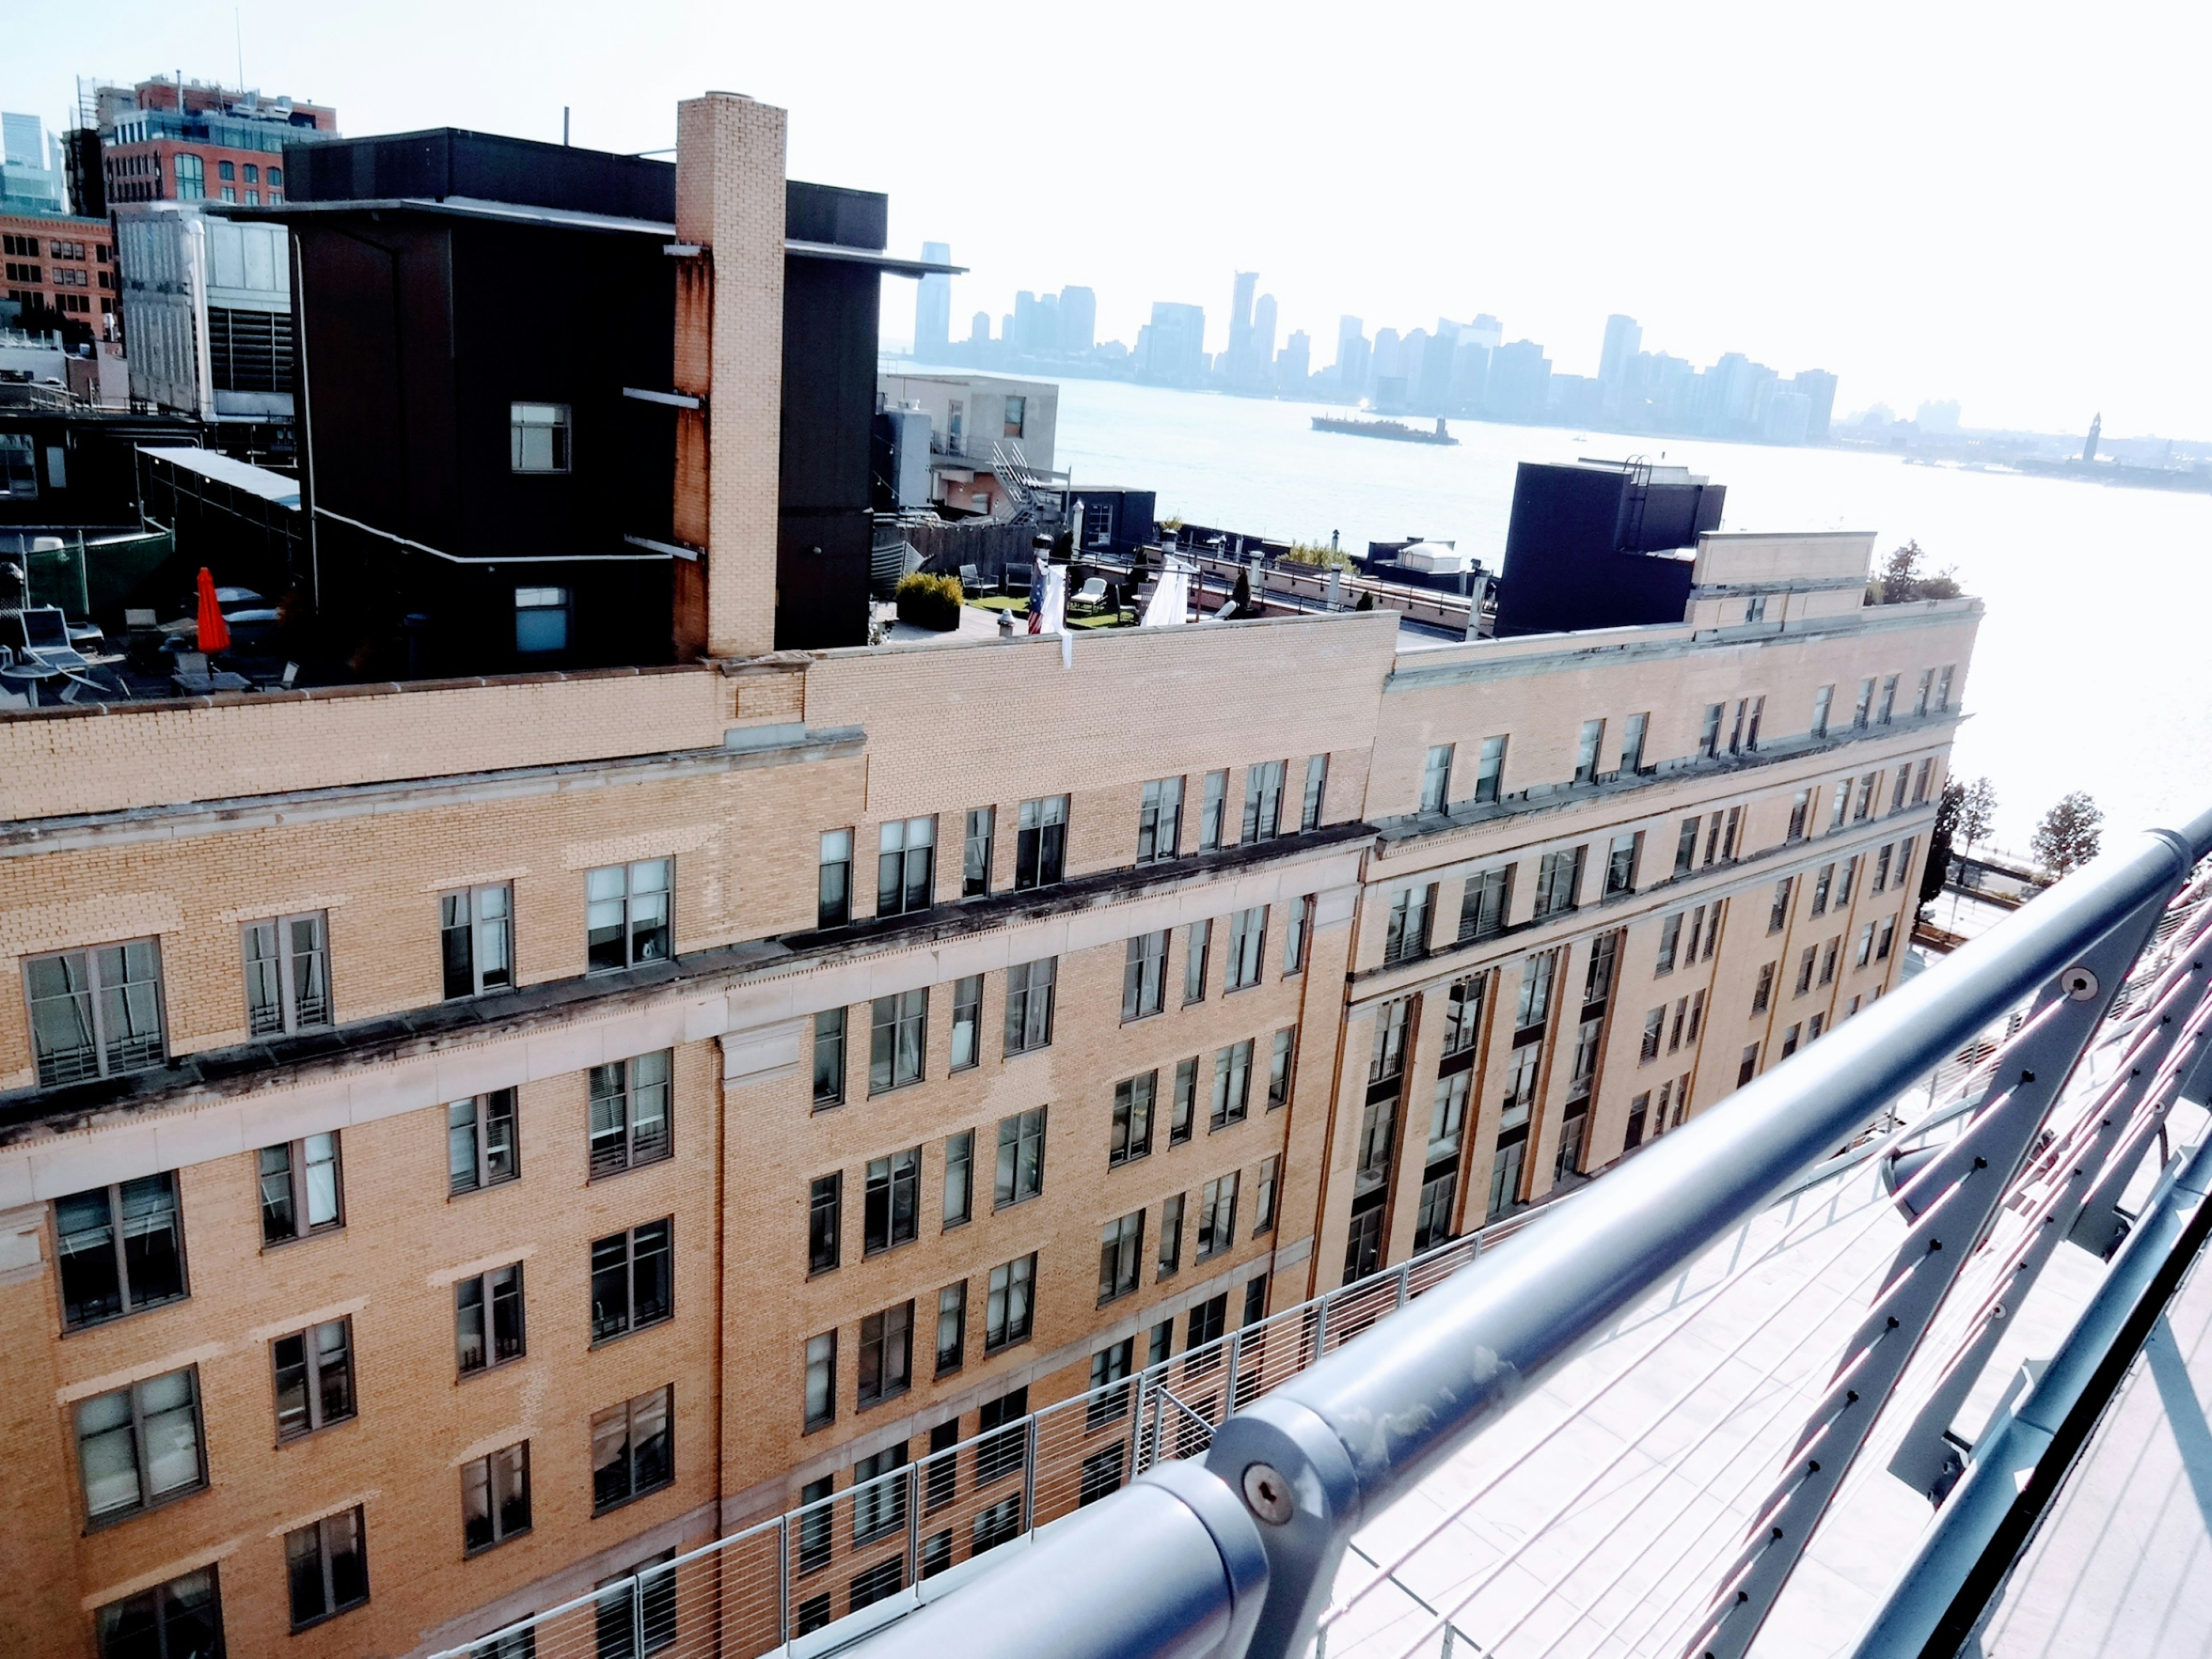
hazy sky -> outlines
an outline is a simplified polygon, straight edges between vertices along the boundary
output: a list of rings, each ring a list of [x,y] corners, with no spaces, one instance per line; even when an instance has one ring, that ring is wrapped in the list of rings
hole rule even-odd
[[[556,140],[566,102],[576,143],[630,151],[672,143],[675,100],[710,87],[744,92],[789,108],[793,175],[890,192],[894,248],[945,240],[974,274],[955,281],[956,333],[972,311],[1007,312],[1017,289],[1095,288],[1102,336],[1130,341],[1154,298],[1204,304],[1213,349],[1224,343],[1232,272],[1251,268],[1326,363],[1341,312],[1404,331],[1486,311],[1547,347],[1559,372],[1593,374],[1607,312],[1636,315],[1648,347],[1702,362],[1737,349],[1786,373],[1818,365],[1840,375],[1839,409],[1955,397],[1966,422],[2078,430],[2100,409],[2109,432],[2211,436],[2212,341],[2204,325],[2203,70],[2212,14],[2200,6],[1905,3],[1352,6],[774,4],[545,0],[526,6],[384,0],[372,7],[249,0],[238,7],[247,83],[335,104],[349,135],[449,125]],[[61,117],[79,74],[125,81],[162,70],[236,80],[232,5],[110,0],[88,9],[19,4],[0,52],[0,107]],[[886,283],[886,335],[910,331],[912,285]]]

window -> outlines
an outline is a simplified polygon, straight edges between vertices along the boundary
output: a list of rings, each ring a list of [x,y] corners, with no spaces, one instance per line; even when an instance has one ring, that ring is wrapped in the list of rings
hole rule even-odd
[[[27,958],[24,972],[39,1084],[46,1086],[141,1070],[161,1065],[166,1057],[158,941],[149,939]]]
[[[1893,849],[1892,844],[1884,844],[1877,852],[1875,874],[1870,890],[1872,893],[1878,894],[1885,890],[1888,884]]]
[[[1777,884],[1773,895],[1767,931],[1771,934],[1781,932],[1788,922],[1790,902],[1795,884],[1795,878],[1784,878]]]
[[[943,1227],[948,1229],[966,1224],[972,1217],[972,1199],[974,1131],[963,1131],[948,1137],[945,1143],[945,1170],[942,1208]]]
[[[1195,1082],[1198,1061],[1195,1056],[1178,1061],[1175,1079],[1170,1124],[1170,1146],[1181,1145],[1192,1139],[1194,1130],[1194,1109]]]
[[[817,927],[826,928],[845,925],[851,920],[851,870],[853,833],[849,829],[823,832],[819,842],[819,868],[817,889]]]
[[[1282,971],[1285,977],[1301,972],[1304,969],[1308,941],[1312,929],[1317,895],[1307,895],[1289,906],[1285,936],[1285,947]]]
[[[1951,705],[1955,665],[1946,665],[1941,671],[1938,680],[1936,706],[1938,710],[1948,710]]]
[[[1649,713],[1640,713],[1626,717],[1619,769],[1624,775],[1635,775],[1644,772],[1644,755],[1647,741],[1650,717]]]
[[[1717,757],[1719,751],[1720,732],[1725,708],[1724,703],[1714,703],[1707,706],[1703,718],[1698,746],[1698,753],[1707,759]]]
[[[587,970],[597,972],[669,958],[672,941],[672,859],[659,859],[590,870],[587,878]]]
[[[1152,1122],[1158,1075],[1156,1070],[1116,1083],[1109,1140],[1109,1167],[1112,1168],[1147,1157],[1152,1150]]]
[[[808,1217],[808,1269],[810,1275],[836,1269],[842,1261],[842,1170],[813,1178],[810,1183]]]
[[[0,434],[0,497],[35,498],[38,493],[35,448],[32,437],[27,433]],[[18,268],[9,267],[10,276]]]
[[[1861,681],[1855,705],[1852,723],[1853,729],[1864,729],[1869,726],[1876,684],[1875,679],[1870,677]]]
[[[1232,913],[1224,975],[1224,991],[1232,992],[1260,984],[1262,975],[1267,907],[1258,905]]]
[[[963,865],[963,896],[987,895],[990,890],[994,832],[995,807],[988,806],[969,810],[966,815]]]
[[[1211,1133],[1244,1121],[1247,1115],[1254,1042],[1249,1038],[1218,1050],[1214,1060],[1212,1104],[1209,1128]]]
[[[924,1066],[927,991],[926,987],[873,1000],[870,1069],[871,1095],[921,1082]]]
[[[1086,1409],[1085,1428],[1087,1432],[1127,1415],[1132,1392],[1126,1385],[1134,1362],[1134,1337],[1115,1342],[1093,1354],[1090,1376],[1091,1401]]]
[[[560,653],[568,649],[569,634],[570,589],[558,586],[519,586],[514,590],[516,652],[522,655]]]
[[[334,1131],[259,1150],[258,1156],[258,1173],[264,1245],[280,1243],[342,1226],[338,1136]]]
[[[1005,399],[1003,435],[1009,438],[1019,438],[1024,436],[1026,398],[1019,395],[1009,395]]]
[[[57,1199],[54,1220],[65,1328],[76,1328],[183,1297],[187,1294],[180,1214],[173,1173],[166,1172]]]
[[[1589,783],[1594,781],[1598,775],[1600,757],[1607,721],[1601,719],[1583,721],[1579,733],[1574,782]]]
[[[976,1066],[980,1058],[980,1031],[983,975],[962,977],[954,983],[949,1069],[954,1073]]]
[[[1442,1053],[1447,1057],[1469,1052],[1475,1044],[1483,1001],[1484,978],[1479,975],[1455,981],[1448,988]]]
[[[854,1462],[852,1479],[853,1544],[856,1549],[898,1532],[906,1524],[908,1479],[887,1479],[908,1465],[907,1443],[902,1441]],[[854,1611],[879,1597],[871,1582],[874,1568],[854,1579]],[[902,1565],[895,1559],[889,1565]]]
[[[1674,971],[1677,959],[1680,935],[1686,913],[1677,912],[1665,917],[1662,924],[1658,946],[1655,976],[1662,976]]]
[[[1547,1021],[1558,958],[1556,953],[1548,951],[1529,956],[1524,965],[1515,1020],[1516,1043],[1522,1040],[1522,1034],[1543,1025]]]
[[[921,1150],[918,1146],[872,1160],[867,1166],[864,1197],[864,1256],[876,1255],[901,1244],[912,1242],[917,1237]]]
[[[1419,809],[1423,812],[1439,813],[1447,811],[1450,776],[1455,745],[1447,744],[1428,747],[1422,780]]]
[[[1899,676],[1893,674],[1884,678],[1880,708],[1876,724],[1886,726],[1893,723]]]
[[[1668,1041],[1668,1051],[1670,1055],[1678,1051],[1684,1038],[1686,1020],[1691,1006],[1691,998],[1686,995],[1677,999],[1674,1006],[1674,1014]]]
[[[448,1103],[449,1194],[459,1194],[514,1179],[519,1176],[519,1151],[515,1129],[515,1090],[507,1089]]]
[[[514,983],[512,949],[512,902],[510,888],[500,884],[444,895],[441,900],[441,934],[444,996],[449,1000],[512,987]]]
[[[524,1441],[463,1464],[461,1472],[463,1500],[465,1552],[473,1553],[531,1529],[528,1442]]]
[[[1386,963],[1414,959],[1425,956],[1429,948],[1430,921],[1436,886],[1432,884],[1403,889],[1393,897],[1386,927],[1384,959]]]
[[[1019,805],[1015,884],[1017,890],[1057,884],[1063,879],[1068,797],[1062,795],[1023,801]]]
[[[1462,941],[1485,939],[1504,931],[1511,902],[1512,865],[1469,876],[1464,886],[1459,931]]]
[[[1833,981],[1842,939],[1840,934],[1838,938],[1829,940],[1823,950],[1818,982],[1824,988]]]
[[[1923,758],[1917,770],[1911,794],[1911,804],[1917,806],[1924,804],[1929,797],[1934,763],[1934,757]]]
[[[1002,1208],[1035,1198],[1041,1193],[1048,1108],[1041,1107],[1006,1117],[999,1122],[994,1208]]]
[[[806,1344],[804,1401],[804,1425],[808,1432],[836,1420],[836,1334],[834,1330],[811,1337]],[[802,1571],[805,1554],[802,1543]]]
[[[1231,1248],[1235,1241],[1235,1224],[1240,1175],[1234,1172],[1206,1182],[1202,1190],[1199,1215],[1195,1260],[1202,1261]]]
[[[1225,826],[1224,822],[1228,772],[1223,769],[1210,772],[1205,776],[1200,831],[1200,851],[1214,850],[1222,847]]]
[[[362,1507],[358,1505],[287,1534],[285,1540],[292,1628],[295,1632],[368,1601],[369,1594],[365,1553]]]
[[[510,405],[510,440],[511,471],[519,473],[567,473],[570,465],[570,411],[567,404],[516,402]]]
[[[1832,833],[1844,827],[1852,781],[1847,778],[1837,783],[1834,789],[1832,808],[1828,832]]]
[[[1164,1006],[1164,969],[1168,938],[1165,929],[1131,938],[1127,940],[1121,1015],[1124,1023],[1161,1012]]]
[[[1785,837],[1786,843],[1802,841],[1806,836],[1814,792],[1808,788],[1797,791],[1794,798]]]
[[[1580,847],[1544,854],[1540,860],[1538,884],[1533,912],[1534,920],[1576,909],[1586,848]]]
[[[915,1304],[911,1299],[861,1319],[857,1366],[857,1407],[861,1410],[907,1392],[910,1383],[912,1334]],[[896,1448],[900,1462],[904,1462],[904,1443]]]
[[[1869,773],[1861,779],[1856,805],[1853,815],[1855,822],[1865,820],[1871,813],[1875,788],[1881,780],[1878,773]]]
[[[1008,1057],[1038,1049],[1051,1044],[1057,958],[1047,958],[1008,969],[1004,1051]]]
[[[1695,863],[1698,836],[1701,818],[1696,816],[1683,820],[1679,834],[1673,875],[1678,878],[1691,872]]]
[[[206,1480],[196,1369],[188,1367],[78,1401],[75,1408],[75,1431],[88,1522],[95,1523],[134,1514],[202,1487]]]
[[[1760,696],[1752,700],[1748,724],[1745,734],[1744,747],[1748,751],[1754,752],[1758,750],[1760,730],[1763,720],[1765,696]]]
[[[1887,960],[1891,954],[1897,927],[1897,919],[1893,916],[1882,921],[1875,955],[1875,960]]]
[[[1178,852],[1183,779],[1176,777],[1146,782],[1142,790],[1135,860],[1140,865],[1172,860]]]
[[[1411,998],[1399,998],[1378,1010],[1376,1019],[1368,1080],[1370,1088],[1402,1076]]]
[[[1665,1020],[1666,1010],[1663,1004],[1647,1013],[1642,1035],[1639,1063],[1648,1063],[1656,1059],[1659,1053]]]
[[[1624,1151],[1635,1149],[1643,1143],[1651,1099],[1649,1091],[1635,1096],[1632,1100],[1626,1122],[1624,1141]]]
[[[588,1177],[593,1179],[670,1158],[672,1154],[672,1049],[592,1067],[590,1075]]]
[[[1818,946],[1807,946],[1802,953],[1793,994],[1800,998],[1808,994],[1812,988],[1817,962]]]
[[[1840,911],[1848,904],[1850,899],[1856,875],[1860,861],[1860,858],[1855,857],[1844,862],[1841,867],[1833,908]]]
[[[965,1279],[940,1289],[938,1303],[935,1373],[940,1377],[960,1370],[964,1363],[965,1319],[968,1285]],[[957,1441],[957,1424],[952,1425]],[[933,1508],[937,1502],[933,1492]]]
[[[196,155],[179,153],[173,159],[177,199],[183,201],[202,200],[205,198],[204,159]]]
[[[1752,1005],[1752,1014],[1756,1015],[1765,1012],[1770,1006],[1775,981],[1777,964],[1771,961],[1760,965]]]
[[[1816,694],[1809,734],[1815,738],[1824,738],[1827,734],[1832,706],[1835,686],[1832,684],[1821,686]]]
[[[1484,738],[1480,752],[1474,800],[1477,804],[1493,804],[1502,799],[1502,778],[1507,748],[1507,738],[1503,735]]]
[[[1267,1109],[1273,1110],[1286,1105],[1290,1100],[1296,1042],[1296,1027],[1288,1027],[1277,1030],[1272,1043],[1267,1096]]]
[[[1325,752],[1310,757],[1306,772],[1300,819],[1300,830],[1309,832],[1319,828],[1322,822],[1329,757]]]
[[[331,1022],[325,912],[246,923],[243,932],[250,1035],[287,1033],[327,1025]]]
[[[933,816],[884,823],[879,830],[878,915],[889,915],[928,909],[933,902],[933,860],[936,820]]]
[[[210,1565],[98,1608],[96,1623],[100,1659],[215,1659],[222,1653],[222,1621],[215,1566]]]
[[[1279,1158],[1271,1156],[1257,1166],[1253,1235],[1256,1238],[1272,1231],[1274,1224],[1279,1179]]]
[[[1157,1279],[1164,1280],[1179,1272],[1186,1200],[1183,1194],[1170,1195],[1163,1203],[1161,1231],[1157,1261]]]
[[[1761,623],[1765,620],[1768,595],[1758,595],[1747,599],[1746,605],[1745,623],[1751,624]]]
[[[519,1262],[455,1282],[455,1321],[457,1371],[465,1376],[525,1356],[526,1351],[524,1267]]]
[[[1186,930],[1186,968],[1183,1003],[1188,1006],[1202,1001],[1206,995],[1207,958],[1210,950],[1212,921],[1207,920],[1189,923]]]
[[[1609,848],[1603,896],[1609,898],[1631,893],[1634,890],[1644,832],[1637,831],[1614,837]]]
[[[1354,1191],[1357,1198],[1364,1198],[1371,1194],[1380,1194],[1388,1183],[1395,1140],[1398,1099],[1395,1095],[1385,1095],[1370,1100],[1364,1106],[1358,1139]]]
[[[1100,1267],[1097,1305],[1103,1306],[1139,1288],[1145,1228],[1145,1212],[1140,1209],[1104,1225],[1100,1235]]]
[[[1791,1056],[1798,1048],[1802,1028],[1801,1024],[1793,1024],[1784,1031],[1779,1058],[1785,1060]]]
[[[1280,833],[1280,817],[1287,763],[1279,760],[1255,763],[1248,769],[1243,815],[1243,842],[1248,844],[1273,838]]]
[[[672,1452],[672,1388],[671,1384],[594,1413],[591,1424],[595,1515],[673,1482],[674,1476]]]
[[[227,160],[220,160],[217,163],[217,174],[220,180],[226,182],[236,182],[236,170],[234,163]]]
[[[847,1009],[841,1007],[817,1012],[814,1017],[812,1103],[816,1110],[841,1104],[844,1099],[847,1052]]]
[[[1741,1087],[1751,1081],[1757,1070],[1759,1046],[1755,1042],[1746,1046],[1741,1056],[1736,1086]]]
[[[639,1226],[593,1242],[591,1253],[592,1340],[595,1344],[668,1319],[672,1314],[672,1218]]]
[[[990,1270],[987,1306],[986,1352],[993,1352],[1028,1340],[1031,1328],[1031,1294],[1037,1256],[1034,1252]]]

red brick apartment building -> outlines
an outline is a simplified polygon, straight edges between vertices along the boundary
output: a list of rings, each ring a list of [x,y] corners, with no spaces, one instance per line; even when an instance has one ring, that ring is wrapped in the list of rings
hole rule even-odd
[[[677,470],[702,659],[647,670],[594,670],[0,714],[0,939],[16,989],[0,1000],[0,1655],[418,1655],[475,1639],[648,1562],[962,1440],[1251,1317],[1375,1271],[1612,1162],[1847,1018],[1896,981],[1981,610],[1972,599],[1864,608],[1871,535],[1705,536],[1686,615],[1670,624],[1407,649],[1388,611],[1013,640],[774,652],[783,112],[720,94],[681,106],[678,381],[689,396]],[[822,1619],[861,1603],[842,1533],[799,1590]],[[943,1546],[946,1563],[1001,1536],[997,1498]]]
[[[106,219],[66,216],[0,215],[0,296],[21,304],[27,312],[42,308],[84,321],[97,336],[106,332],[106,319],[114,314],[118,291],[112,225]]]
[[[129,88],[102,88],[98,104],[102,143],[101,170],[107,203],[206,200],[250,205],[278,204],[285,199],[283,145],[337,135],[337,115],[334,108],[206,84],[155,77]]]

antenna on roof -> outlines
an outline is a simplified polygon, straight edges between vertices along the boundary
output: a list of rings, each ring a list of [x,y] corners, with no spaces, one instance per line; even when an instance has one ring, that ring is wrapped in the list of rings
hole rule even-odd
[[[562,146],[567,148],[569,144],[570,106],[563,106]]]

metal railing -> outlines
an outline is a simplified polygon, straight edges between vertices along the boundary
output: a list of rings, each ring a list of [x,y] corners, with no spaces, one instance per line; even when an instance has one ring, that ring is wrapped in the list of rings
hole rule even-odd
[[[1838,1340],[1811,1333],[1821,1371],[1802,1430],[1790,1431],[1786,1394],[1759,1403],[1784,1439],[1732,1465],[1741,1514],[1674,1554],[1668,1605],[1633,1650],[1733,1659],[1749,1646],[1881,1420],[1890,1470],[1937,1495],[1959,1476],[1944,1431],[2057,1241],[2069,1235],[2101,1251],[2118,1230],[2121,1193],[2183,1096],[2200,1100],[2212,1069],[2212,884],[2189,872],[2212,848],[2211,812],[2178,831],[2153,832],[2084,872],[1571,1197],[1009,1422],[443,1655],[750,1656],[857,1648],[870,1656],[1180,1655],[1273,1659],[1325,1650],[1347,1613],[1379,1594],[1419,1610],[1411,1652],[1494,1651],[1535,1612],[1470,1624],[1475,1596],[1514,1557],[1436,1605],[1397,1575],[1451,1516],[1403,1551],[1356,1553],[1372,1571],[1344,1571],[1352,1536],[1713,1246],[1798,1195],[1879,1177],[1858,1242],[1874,1253],[1856,1299],[1841,1298]],[[2157,1223],[2203,1191],[2203,1158],[2142,1218]],[[1931,1605],[1957,1543],[1917,1577],[1915,1607]],[[1711,1381],[1666,1380],[1686,1401]],[[1739,1260],[1722,1291],[1771,1257]]]

